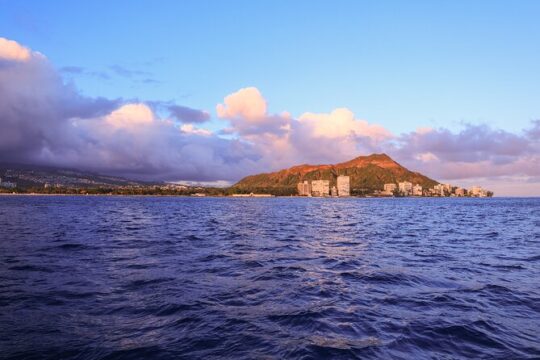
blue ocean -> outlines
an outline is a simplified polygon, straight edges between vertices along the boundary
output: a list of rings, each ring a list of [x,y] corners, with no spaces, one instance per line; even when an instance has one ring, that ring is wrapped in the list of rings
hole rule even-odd
[[[226,198],[54,196],[1,196],[0,201],[0,359],[476,359],[540,359],[540,199],[530,198],[345,198]]]

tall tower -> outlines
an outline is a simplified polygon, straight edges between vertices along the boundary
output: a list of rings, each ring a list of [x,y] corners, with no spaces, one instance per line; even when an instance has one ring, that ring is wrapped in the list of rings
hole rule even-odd
[[[337,177],[337,189],[338,195],[339,197],[343,197],[350,196],[350,177],[348,176],[343,176],[343,175]]]

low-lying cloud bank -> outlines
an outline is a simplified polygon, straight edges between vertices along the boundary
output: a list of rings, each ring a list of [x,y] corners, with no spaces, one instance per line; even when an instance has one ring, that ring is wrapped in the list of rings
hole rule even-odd
[[[216,115],[228,124],[221,132],[213,133],[203,127],[212,118],[209,112],[169,103],[160,104],[128,101],[120,99],[91,98],[81,95],[73,85],[66,82],[45,56],[7,39],[0,38],[0,161],[32,163],[72,167],[143,179],[209,181],[235,181],[248,174],[273,170],[301,163],[330,163],[344,161],[361,154],[386,152],[406,166],[435,178],[465,185],[481,180],[500,193],[540,195],[540,121],[532,121],[530,127],[514,134],[484,125],[466,125],[459,133],[441,129],[422,128],[410,133],[397,135],[379,125],[357,118],[350,110],[343,108],[320,114],[307,112],[295,118],[287,112],[269,113],[267,101],[257,88],[251,87],[241,89],[227,96],[216,107]]]

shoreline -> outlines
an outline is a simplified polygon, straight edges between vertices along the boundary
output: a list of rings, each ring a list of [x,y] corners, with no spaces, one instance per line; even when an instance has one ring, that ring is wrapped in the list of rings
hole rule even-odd
[[[424,196],[407,196],[403,197],[381,196],[359,196],[337,197],[318,197],[296,196],[281,196],[277,195],[269,196],[234,196],[230,195],[226,196],[217,196],[213,195],[199,196],[168,194],[57,194],[35,193],[0,193],[0,197],[5,196],[25,196],[32,197],[36,196],[53,197],[66,197],[70,196],[75,197],[164,197],[199,198],[232,198],[239,199],[282,198],[333,199],[431,199],[429,198],[438,199],[442,198],[463,199],[467,198],[476,199],[490,198],[491,197],[452,197],[448,196],[444,197]],[[511,196],[493,196],[492,198],[540,198],[540,196],[517,197]]]

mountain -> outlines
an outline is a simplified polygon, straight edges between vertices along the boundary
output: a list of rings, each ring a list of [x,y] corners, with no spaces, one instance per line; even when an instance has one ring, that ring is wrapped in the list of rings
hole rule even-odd
[[[297,183],[304,180],[316,180],[321,179],[330,180],[330,186],[335,185],[337,175],[345,175],[350,176],[351,194],[369,194],[376,190],[382,190],[385,183],[396,183],[402,181],[408,181],[414,184],[419,184],[423,187],[431,188],[439,182],[417,172],[413,172],[405,168],[385,154],[373,154],[368,156],[360,156],[352,160],[337,164],[317,165],[304,164],[275,172],[246,176],[232,187],[239,192],[266,192],[278,195],[289,195],[296,194]]]

